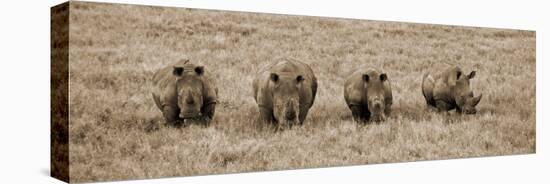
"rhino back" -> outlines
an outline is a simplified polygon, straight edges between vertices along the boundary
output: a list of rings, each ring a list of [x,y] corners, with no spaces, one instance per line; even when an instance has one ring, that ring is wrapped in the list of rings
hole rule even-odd
[[[181,61],[165,67],[160,69],[153,75],[152,82],[152,92],[155,102],[160,109],[162,105],[177,106],[177,99],[176,82],[177,78],[173,74],[173,66],[181,66],[185,68],[193,68],[199,65],[188,63],[188,61]],[[210,75],[206,70],[200,78],[200,79],[203,84],[203,94],[204,103],[208,103],[217,102],[217,98],[218,90],[214,79]]]
[[[309,108],[313,105],[317,90],[317,80],[315,75],[313,71],[309,65],[301,61],[291,58],[287,58],[286,61],[281,62],[274,66],[274,72],[286,72],[291,73],[294,75],[302,75],[305,80],[303,81],[302,88],[300,88],[300,106],[303,108]]]
[[[348,106],[355,105],[359,105],[363,104],[364,92],[365,94],[364,87],[362,81],[362,77],[363,71],[361,70],[356,70],[349,75],[345,81],[344,88],[344,94],[345,100],[348,105]]]
[[[294,59],[286,59],[274,65],[269,69],[269,71],[277,73],[281,72],[295,74],[297,75],[300,74],[308,81],[311,83],[311,81],[315,81],[316,83],[316,78],[314,75],[313,71],[308,64],[305,63],[301,61]]]
[[[352,72],[348,77],[345,82],[344,87],[344,95],[346,102],[348,106],[355,105],[367,105],[367,94],[364,82],[362,76],[366,73],[372,73],[374,72],[379,73],[383,72],[377,72],[381,70],[372,69],[367,66],[361,66],[360,68]],[[393,99],[391,85],[391,79],[388,78],[386,82],[384,82],[382,88],[383,88],[385,104],[389,105],[393,104]]]
[[[458,72],[462,72],[460,68],[456,66],[448,66],[448,67],[440,70],[434,71],[432,75],[433,77],[434,82],[433,87],[433,98],[436,100],[442,100],[450,102],[453,101],[452,94],[452,89],[456,84],[456,77],[458,73]]]
[[[172,74],[172,67],[164,67],[156,72],[153,76],[152,81],[152,87],[151,91],[156,104],[158,108],[162,110],[162,106],[166,105],[171,106],[177,106],[177,96],[175,84],[176,78]]]
[[[312,69],[306,63],[293,59],[285,58],[285,59],[268,67],[260,72],[258,74],[254,80],[253,83],[254,96],[257,103],[262,106],[272,108],[273,100],[271,94],[273,87],[270,81],[269,77],[271,73],[285,73],[293,75],[301,75],[305,79],[301,89],[299,93],[300,95],[300,101],[301,106],[311,107],[314,101],[317,89],[317,80],[314,74]]]
[[[256,77],[253,82],[254,93],[254,97],[256,101],[259,106],[263,106],[265,108],[272,108],[272,102],[273,100],[271,94],[270,96],[271,90],[270,92],[271,88],[269,81],[269,71],[261,71]]]
[[[169,88],[174,88],[175,90],[175,84],[176,78],[173,74],[173,70],[174,66],[186,66],[188,61],[181,61],[164,67],[156,71],[153,76],[152,80],[153,84],[154,92],[158,92],[157,90],[163,91],[164,89]]]
[[[209,72],[205,72],[201,78],[203,85],[203,100],[205,104],[217,103],[218,101],[218,91],[217,84],[213,77],[210,74],[209,76]]]

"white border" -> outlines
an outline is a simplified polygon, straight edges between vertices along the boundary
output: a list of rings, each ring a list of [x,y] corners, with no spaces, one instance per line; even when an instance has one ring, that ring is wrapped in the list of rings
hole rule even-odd
[[[537,153],[530,155],[494,157],[390,164],[282,171],[172,178],[153,180],[128,181],[123,183],[296,183],[364,183],[369,182],[382,183],[547,183],[550,164],[547,136],[549,132],[544,123],[549,120],[548,97],[541,94],[550,94],[548,85],[543,82],[550,77],[546,60],[549,28],[548,19],[548,8],[543,1],[528,0],[502,1],[493,0],[483,1],[466,0],[451,2],[445,2],[434,0],[418,0],[414,1],[396,0],[369,2],[344,0],[322,1],[262,0],[242,0],[222,1],[208,0],[192,1],[158,0],[151,1],[109,0],[104,2],[126,3],[225,10],[337,17],[458,25],[537,30]],[[2,87],[0,98],[1,114],[0,139],[2,148],[0,152],[0,183],[61,183],[49,177],[49,79],[49,7],[64,2],[59,0],[36,0],[31,2],[27,1],[4,1],[0,7],[1,21],[0,83]]]

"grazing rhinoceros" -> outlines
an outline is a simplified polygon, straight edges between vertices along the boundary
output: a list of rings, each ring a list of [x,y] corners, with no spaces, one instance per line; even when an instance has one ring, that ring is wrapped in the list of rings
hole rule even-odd
[[[428,105],[436,108],[440,111],[449,111],[456,108],[457,113],[475,114],[476,110],[475,106],[480,102],[482,95],[475,97],[470,87],[470,80],[476,75],[476,70],[466,75],[463,72],[458,66],[447,66],[445,69],[430,73],[430,72],[424,74],[422,82],[422,92]]]
[[[271,66],[257,75],[253,82],[254,97],[259,107],[260,117],[261,121],[267,122],[278,123],[279,127],[286,126],[291,126],[295,124],[302,124],[306,117],[309,109],[313,104],[315,99],[317,88],[317,80],[311,68],[306,64],[300,61],[293,59],[285,59]]]
[[[390,112],[393,101],[391,87],[391,83],[386,73],[380,71],[375,69],[365,67],[361,67],[355,71],[346,79],[344,89],[344,97],[346,102],[352,113],[353,118],[357,121],[364,122],[371,120],[378,121],[383,121]]]
[[[207,125],[214,116],[215,108],[217,101],[217,88],[215,83],[203,66],[201,66],[189,63],[188,59],[163,68],[155,73],[152,80],[152,94],[156,105],[162,112],[167,123],[173,125],[186,119],[204,119]]]

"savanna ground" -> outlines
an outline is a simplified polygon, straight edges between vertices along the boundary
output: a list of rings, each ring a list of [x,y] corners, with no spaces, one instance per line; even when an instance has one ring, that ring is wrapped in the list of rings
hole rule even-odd
[[[516,154],[535,153],[535,32],[524,31],[327,18],[139,6],[96,4],[71,2],[70,27],[70,178],[75,182],[150,178],[320,167]],[[309,63],[317,76],[319,84],[317,98],[303,126],[276,132],[256,122],[258,114],[251,87],[252,80],[257,70],[287,56]],[[161,113],[155,106],[149,90],[150,80],[154,71],[185,58],[203,64],[216,79],[219,90],[219,102],[213,122],[209,127],[193,124],[180,128],[162,126]],[[475,116],[429,112],[420,90],[422,72],[440,62],[456,64],[469,71],[474,69],[478,72],[472,83],[473,91],[485,94]],[[347,74],[363,63],[386,71],[393,83],[394,102],[392,115],[384,123],[363,125],[354,122],[343,98],[343,83]]]

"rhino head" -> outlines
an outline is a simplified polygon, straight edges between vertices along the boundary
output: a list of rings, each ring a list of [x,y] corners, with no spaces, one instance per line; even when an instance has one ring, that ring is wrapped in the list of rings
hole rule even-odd
[[[184,69],[184,67],[178,66],[174,66],[173,73],[176,77],[177,103],[180,110],[179,117],[184,119],[189,118],[193,118],[197,117],[201,115],[201,107],[203,103],[202,93],[203,87],[202,81],[200,78],[204,73],[204,66],[199,66],[193,67],[189,69]]]
[[[385,102],[384,83],[389,79],[385,73],[370,72],[362,75],[363,80],[367,99],[367,103],[369,111],[370,111],[372,120],[377,121],[384,121],[386,117],[384,112],[385,108]]]
[[[465,75],[459,70],[456,75],[456,79],[454,87],[452,87],[451,92],[457,106],[457,112],[461,113],[470,114],[475,114],[477,110],[476,109],[476,105],[480,102],[482,95],[475,97],[470,87],[470,81],[475,75],[477,71],[472,71],[469,75]]]
[[[284,125],[291,126],[298,123],[299,111],[299,90],[305,78],[301,75],[286,74],[282,74],[270,73],[270,80],[274,85],[272,93],[273,95],[273,109],[274,117],[280,125]]]

